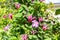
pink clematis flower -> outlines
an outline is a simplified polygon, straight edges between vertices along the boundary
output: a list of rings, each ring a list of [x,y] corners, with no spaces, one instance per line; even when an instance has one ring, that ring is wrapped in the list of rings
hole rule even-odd
[[[33,20],[32,23],[32,27],[38,28],[37,27],[39,26],[39,22],[35,20]]]
[[[32,15],[31,15],[29,16],[28,17],[28,22],[33,22],[31,21],[36,20],[36,17],[32,17]]]
[[[23,34],[22,36],[22,40],[28,40],[28,35],[27,34]]]
[[[19,9],[21,5],[18,3],[19,4],[15,3],[15,8],[18,9]]]
[[[10,14],[8,15],[11,20],[12,18],[12,14]]]
[[[34,18],[30,15],[29,17],[28,15],[28,22],[32,22],[32,18]]]
[[[44,21],[43,20],[42,16],[41,18],[40,16],[38,20],[40,21],[38,22],[40,22]]]
[[[4,27],[4,30],[7,31],[10,27],[10,25],[8,25]]]
[[[41,25],[43,26],[43,30],[47,30],[47,28],[48,30],[47,25]]]

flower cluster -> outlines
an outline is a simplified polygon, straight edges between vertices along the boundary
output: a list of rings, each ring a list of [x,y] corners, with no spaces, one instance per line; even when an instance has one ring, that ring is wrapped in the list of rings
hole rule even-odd
[[[36,17],[32,17],[31,15],[29,16],[28,17],[28,22],[32,22],[32,27],[35,28],[39,27],[39,22],[42,22],[43,20],[43,18],[41,17],[38,18],[38,22],[36,19]],[[44,26],[43,24],[43,29],[46,29],[47,26],[46,25]]]

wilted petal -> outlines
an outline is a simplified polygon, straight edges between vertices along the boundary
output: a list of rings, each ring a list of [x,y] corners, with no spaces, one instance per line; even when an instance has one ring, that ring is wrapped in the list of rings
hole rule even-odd
[[[3,18],[7,18],[6,14],[5,16],[4,14]]]
[[[37,31],[33,30],[31,32],[33,35],[37,33],[35,32]]]
[[[32,20],[36,20],[36,17],[33,17]]]

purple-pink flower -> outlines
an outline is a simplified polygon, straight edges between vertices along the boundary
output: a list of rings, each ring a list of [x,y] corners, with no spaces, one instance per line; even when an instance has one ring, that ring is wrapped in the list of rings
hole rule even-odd
[[[43,30],[47,30],[47,28],[48,30],[47,25],[42,25],[43,29]]]
[[[10,14],[8,15],[11,20],[12,18],[12,14]]]
[[[40,22],[44,21],[43,20],[42,16],[41,18],[40,16],[38,20],[40,21],[38,22]]]
[[[32,27],[38,28],[37,27],[39,26],[39,22],[35,20],[33,20],[32,23]]]
[[[33,35],[37,33],[34,29],[33,31],[32,29],[31,34],[33,34]]]
[[[32,18],[33,18],[31,14],[29,17],[28,15],[28,22],[32,22]]]
[[[10,25],[8,25],[4,27],[4,30],[7,31],[10,27]]]
[[[22,36],[22,40],[28,40],[28,35],[27,34],[23,34]]]
[[[7,18],[6,14],[5,16],[4,14],[3,18]]]
[[[28,17],[28,22],[32,22],[32,20],[36,20],[36,17],[32,17],[32,15],[31,15],[29,16]]]
[[[15,3],[15,8],[18,9],[19,9],[21,5],[18,3],[19,4]]]

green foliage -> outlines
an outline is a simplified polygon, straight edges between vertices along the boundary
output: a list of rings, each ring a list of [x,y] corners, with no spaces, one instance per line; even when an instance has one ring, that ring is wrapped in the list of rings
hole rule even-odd
[[[50,6],[52,7],[53,5],[50,4],[50,5],[45,4],[44,2],[41,2],[39,0],[34,0],[33,2],[32,0],[10,0],[8,1],[8,0],[6,0],[6,2],[2,2],[0,6],[0,40],[22,40],[22,37],[21,37],[23,34],[28,34],[28,40],[60,40],[60,30],[59,29],[60,29],[60,23],[58,21],[58,20],[52,17],[51,17],[52,15],[50,15],[51,12],[48,10],[49,7]],[[37,20],[39,22],[39,27],[38,28],[34,28],[32,27],[32,23],[30,23],[28,22],[28,16],[32,15],[33,17],[36,17],[36,19],[35,20]],[[43,30],[42,26],[44,24],[48,25],[48,29],[47,30]],[[43,22],[40,22],[38,20],[39,17],[42,17],[43,18]],[[33,34],[31,33],[31,30],[34,30],[37,31],[36,34]],[[9,25],[9,29],[8,30],[4,30],[5,27],[8,25]],[[17,5],[21,7],[17,7],[16,4],[20,4],[20,5]],[[7,18],[2,17],[5,15],[7,16]],[[9,17],[9,14],[12,14],[12,15],[10,15],[10,17]],[[56,12],[57,13],[58,10]],[[11,18],[11,16],[13,17]],[[46,22],[45,20],[47,20]],[[15,3],[17,3],[15,4]],[[47,11],[48,10],[48,11]],[[48,12],[49,11],[49,12]],[[52,23],[51,23],[52,22]]]
[[[55,14],[58,15],[60,14],[60,9],[56,9],[56,10]]]

